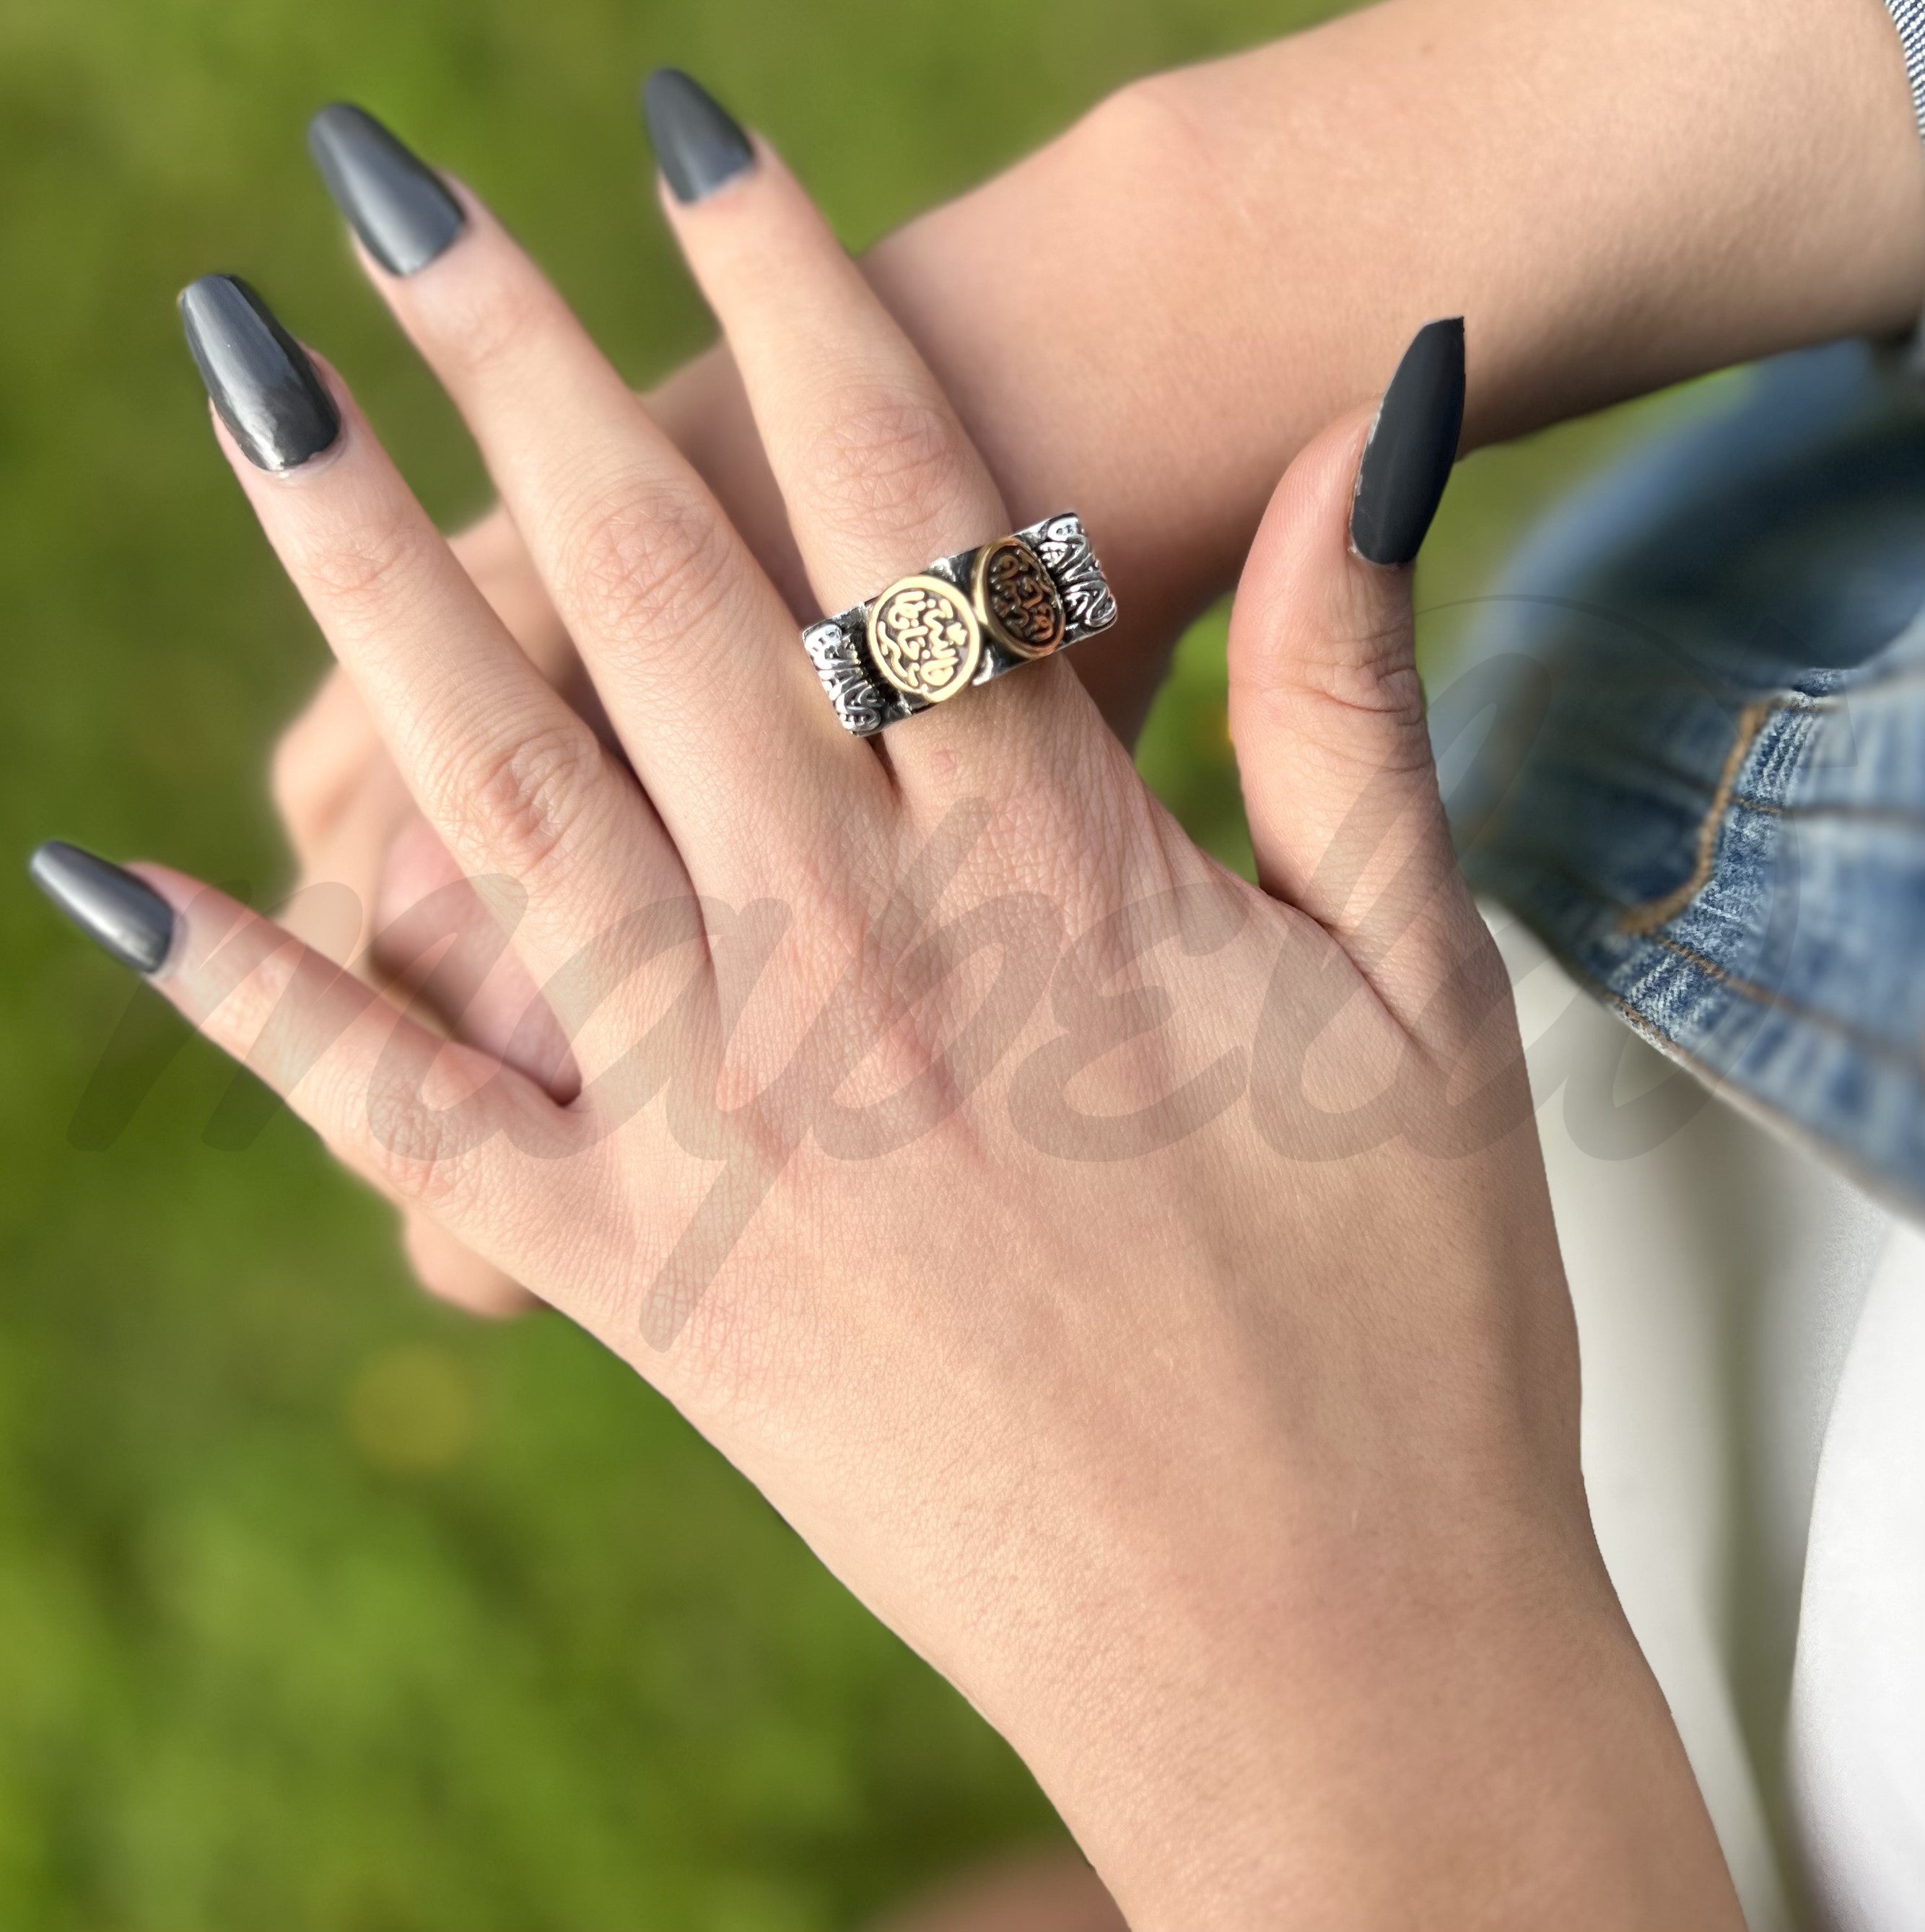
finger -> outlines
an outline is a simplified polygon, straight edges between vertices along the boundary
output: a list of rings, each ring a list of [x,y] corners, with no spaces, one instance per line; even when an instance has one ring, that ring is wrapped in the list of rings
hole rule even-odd
[[[419,821],[419,810],[385,750],[377,741],[365,776],[322,838],[296,845],[301,874],[296,894],[275,915],[296,936],[338,961],[365,974],[371,964],[365,950],[374,933],[384,863],[398,825]],[[317,892],[353,904],[353,920],[340,920],[330,904],[318,919],[308,903]]]
[[[298,858],[303,859],[326,838],[365,782],[369,766],[382,748],[380,737],[353,682],[338,665],[330,669],[308,704],[285,729],[275,749],[271,774],[271,795]],[[507,629],[546,679],[553,684],[566,673],[571,653],[565,634],[506,513],[497,510],[450,540],[450,549]]]
[[[453,556],[338,385],[329,386],[250,290],[226,278],[204,278],[182,298],[188,334],[222,424],[221,442],[269,539],[360,693],[410,790],[455,860],[470,877],[503,882],[496,916],[515,925],[515,943],[537,979],[543,981],[628,913],[682,887],[683,874],[646,802],[582,719],[542,680]]]
[[[273,752],[269,787],[277,813],[306,880],[347,884],[371,905],[381,862],[396,828],[418,816],[359,694],[342,668],[332,666],[310,702],[284,730]],[[509,519],[498,509],[450,540],[450,549],[518,643],[552,685],[568,675],[572,650]]]
[[[406,944],[410,912],[442,890],[461,884],[453,862],[408,798],[345,676],[337,668],[300,726],[311,730],[329,691],[347,694],[344,722],[357,722],[369,760],[351,800],[321,839],[295,838],[305,881],[278,912],[283,927],[334,961],[351,963],[377,986],[404,994],[417,1014],[426,1006],[446,1030],[527,1072],[565,1105],[581,1085],[566,1040],[515,954],[499,947],[499,931],[479,899],[470,890],[449,952],[455,958],[482,952],[491,962],[464,997],[444,1007],[436,1002],[448,958],[422,979],[420,950]],[[401,1245],[412,1270],[425,1292],[482,1319],[508,1319],[539,1304],[525,1288],[424,1216],[403,1214]],[[337,743],[323,737],[300,771],[305,776]],[[545,1022],[530,1042],[527,1018],[532,1010]],[[290,756],[291,730],[276,759]],[[374,907],[374,932],[368,933],[366,908]],[[341,917],[345,898],[353,916]]]
[[[1432,323],[1415,339],[1374,419],[1359,415],[1335,424],[1301,453],[1278,488],[1253,547],[1232,614],[1229,652],[1230,716],[1260,882],[1335,933],[1393,1004],[1421,1006],[1475,916],[1458,872],[1440,800],[1415,660],[1410,568],[1446,484],[1461,428],[1464,388],[1462,324]]]
[[[418,1016],[425,1011],[440,1029],[527,1074],[564,1106],[578,1096],[583,1083],[567,1035],[476,892],[425,820],[415,814],[393,838],[381,869],[368,960],[377,982],[404,993]]]
[[[1008,534],[1011,524],[997,487],[932,373],[779,157],[748,139],[693,80],[666,70],[650,78],[644,101],[665,180],[664,206],[690,266],[726,334],[815,595],[826,612],[840,612],[938,559]],[[948,771],[955,752],[1024,736],[1061,750],[1063,711],[1084,708],[1066,667],[1048,663],[936,708],[890,735],[894,760],[936,759]]]
[[[564,1106],[578,1095],[581,1082],[566,1037],[515,952],[501,945],[500,930],[425,820],[412,814],[388,847],[381,872],[369,957],[376,982],[405,998],[409,1009],[470,1046],[525,1072]],[[403,1215],[403,1251],[424,1291],[483,1319],[504,1319],[528,1310],[535,1300],[514,1280],[423,1215]]]
[[[275,915],[288,932],[404,1004],[439,1030],[517,1066],[566,1106],[581,1090],[581,1077],[567,1036],[503,927],[418,811],[383,754],[332,835],[304,860],[301,881]]]
[[[938,385],[789,171],[767,147],[756,148],[689,76],[665,70],[650,77],[644,96],[649,130],[663,170],[665,209],[689,265],[723,328],[784,499],[815,596],[838,609],[872,592],[889,577],[1004,533],[1002,496]],[[701,162],[733,139],[733,164]]]
[[[450,548],[509,634],[548,682],[560,688],[574,665],[572,645],[515,526],[505,510],[498,507],[450,540]]]
[[[434,1222],[421,1215],[410,1215],[403,1219],[403,1250],[419,1282],[428,1294],[484,1319],[502,1320],[523,1314],[540,1305],[539,1300],[509,1276],[471,1251]]]
[[[270,778],[271,796],[297,858],[305,863],[335,834],[341,821],[368,785],[374,768],[385,760],[383,742],[352,680],[338,664],[328,671],[311,700],[285,728],[274,750]],[[572,651],[511,523],[499,509],[450,540],[450,550],[501,621],[545,678],[557,685],[569,670]]]
[[[461,227],[429,261],[398,275],[368,247],[369,274],[460,410],[590,675],[617,734],[678,848],[701,855],[703,885],[766,880],[772,866],[801,854],[817,863],[854,783],[882,784],[872,760],[857,756],[826,712],[788,612],[711,495],[533,263],[473,196],[460,194]],[[338,120],[317,136],[360,157],[360,174],[336,196],[365,243],[381,236],[378,212],[427,171],[384,134],[377,152],[362,117]]]
[[[569,1155],[584,1150],[588,1130],[527,1079],[470,1048],[438,1040],[332,961],[211,887],[156,866],[125,871],[71,845],[50,844],[35,854],[33,877],[58,905],[116,957],[145,975],[195,1028],[279,1094],[346,1163],[409,1211],[428,1215],[495,1265],[524,1280],[555,1276],[571,1236],[569,1223],[594,1210],[570,1184]]]
[[[332,668],[307,705],[286,728],[274,749],[270,771],[270,793],[296,858],[304,864],[329,840],[365,785],[368,773],[383,751],[380,737],[356,688],[337,664]]]

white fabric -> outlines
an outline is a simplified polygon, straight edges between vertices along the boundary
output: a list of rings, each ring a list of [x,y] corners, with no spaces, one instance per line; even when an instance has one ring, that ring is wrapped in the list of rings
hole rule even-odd
[[[1819,1468],[1791,1700],[1790,1774],[1794,1815],[1813,1884],[1838,1932],[1885,1932],[1885,1928],[1925,1927],[1925,1235],[1903,1226],[1894,1232],[1853,1342]]]
[[[1578,1324],[1584,1373],[1584,1459],[1599,1543],[1629,1618],[1671,1704],[1735,1876],[1751,1932],[1925,1932],[1925,1241],[1815,1160],[1700,1090],[1581,991],[1500,913],[1492,915],[1512,968],[1540,1102],[1539,1126]],[[1622,1108],[1664,1087],[1671,1120],[1628,1138]]]

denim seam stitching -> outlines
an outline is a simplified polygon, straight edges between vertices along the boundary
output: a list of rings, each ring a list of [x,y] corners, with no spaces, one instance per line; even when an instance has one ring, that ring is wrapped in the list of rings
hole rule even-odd
[[[1914,832],[1925,830],[1925,812],[1908,812],[1899,806],[1846,801],[1818,801],[1802,804],[1783,804],[1736,794],[1728,802],[1732,807],[1782,820],[1822,821],[1831,820],[1884,823]]]
[[[1697,855],[1691,875],[1671,893],[1620,916],[1620,929],[1632,937],[1649,937],[1680,915],[1709,884],[1714,870],[1718,847],[1742,768],[1771,716],[1791,707],[1781,698],[1746,705],[1737,716],[1734,735],[1713,797],[1696,834]]]
[[[1728,991],[1761,1007],[1833,1033],[1870,1057],[1885,1062],[1917,1078],[1925,1073],[1925,1062],[1917,1052],[1908,1054],[1888,1040],[1866,1033],[1836,1016],[1804,1005],[1737,974],[1683,942],[1662,934],[1649,934],[1650,941],[1698,969]]]

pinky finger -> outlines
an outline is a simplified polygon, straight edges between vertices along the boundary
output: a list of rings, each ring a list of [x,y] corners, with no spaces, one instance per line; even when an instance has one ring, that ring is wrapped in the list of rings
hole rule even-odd
[[[279,1094],[342,1160],[410,1214],[427,1216],[493,1265],[524,1281],[550,1279],[564,1232],[588,1208],[567,1184],[572,1142],[586,1142],[583,1127],[528,1078],[476,1048],[440,1039],[325,955],[213,888],[158,866],[126,871],[74,846],[51,842],[33,854],[32,876],[52,900],[111,955],[147,977],[193,1025]]]

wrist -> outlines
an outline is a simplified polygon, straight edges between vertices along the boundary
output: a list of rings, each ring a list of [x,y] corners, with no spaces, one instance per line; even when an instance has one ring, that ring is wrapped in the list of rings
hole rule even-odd
[[[1401,1531],[1380,1542],[1338,1529],[1290,1549],[1290,1577],[1216,1579],[1218,1593],[1155,1592],[1131,1604],[1130,1636],[1086,1647],[1106,1658],[1016,1739],[1134,1927],[1398,1928],[1420,1922],[1528,1927],[1578,1922],[1597,1928],[1737,1924],[1728,1881],[1675,1732],[1581,1528],[1564,1525],[1542,1536],[1425,1551]]]

